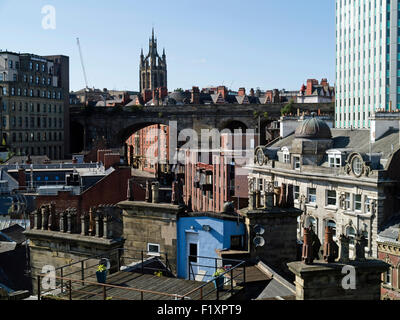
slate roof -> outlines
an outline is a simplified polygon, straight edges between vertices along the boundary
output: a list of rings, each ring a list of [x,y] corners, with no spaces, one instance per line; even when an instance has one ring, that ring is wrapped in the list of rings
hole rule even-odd
[[[370,146],[370,131],[366,129],[359,129],[355,130],[345,129],[331,129],[333,140],[333,145],[332,149],[335,149],[349,152],[347,153],[356,152],[369,154]],[[380,154],[380,158],[386,160],[392,155],[392,145],[395,152],[399,147],[399,129],[390,129],[387,133],[373,144],[372,145],[372,154]],[[271,145],[271,147],[276,148],[288,147],[292,146],[293,140],[295,139],[295,135],[293,134],[283,139],[282,139]]]
[[[26,240],[26,236],[22,233],[26,230],[24,228],[17,224],[5,229],[0,231],[0,237],[0,241],[2,241],[1,239],[4,238],[4,241],[9,241],[16,242],[18,245],[24,243]]]
[[[385,242],[400,244],[400,237],[399,239],[400,233],[400,215],[396,215],[389,220],[386,226],[378,235],[378,241]]]
[[[13,156],[13,157],[9,159],[6,163],[7,165],[20,164],[25,164],[28,158],[27,156]],[[30,156],[33,165],[34,164],[42,164],[46,161],[51,161],[49,160],[51,159],[46,156]]]

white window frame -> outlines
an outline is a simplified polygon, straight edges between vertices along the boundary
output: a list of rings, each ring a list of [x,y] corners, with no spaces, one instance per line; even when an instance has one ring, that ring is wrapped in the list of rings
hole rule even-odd
[[[161,256],[160,249],[160,244],[148,243],[147,246],[147,255],[152,256]],[[158,247],[158,252],[151,252],[150,250],[150,246],[153,246]]]
[[[301,158],[299,156],[295,156],[293,159],[294,165],[294,169],[296,170],[300,170],[301,168]]]
[[[367,196],[365,196],[364,199],[364,204],[363,209],[365,214],[367,214],[371,213],[371,203],[372,199]]]
[[[290,164],[291,162],[290,156],[290,152],[289,152],[288,148],[284,147],[286,148],[282,148],[283,156],[283,162],[286,164]]]
[[[328,163],[330,168],[340,168],[342,165],[342,155],[340,152],[336,151],[332,152],[327,152],[328,156]]]
[[[316,204],[317,202],[317,189],[315,188],[308,188],[307,193],[307,197],[308,203]],[[315,201],[311,201],[310,198],[311,200],[310,196],[311,196],[310,190],[315,190]]]
[[[294,186],[293,189],[294,196],[294,200],[297,200],[297,202],[300,198],[300,186]],[[296,187],[298,190],[298,192],[296,192]],[[297,195],[297,199],[296,197]]]
[[[353,199],[354,209],[355,212],[362,212],[363,206],[362,195],[358,194],[355,194]],[[361,209],[357,209],[356,203],[357,205],[359,202],[360,208]],[[360,197],[360,201],[356,201],[357,197]]]
[[[329,219],[327,220],[326,221],[326,225],[327,227],[331,226],[335,233],[333,237],[333,240],[336,241],[337,239],[337,224],[334,220],[330,219]],[[332,224],[333,223],[334,223],[334,227],[333,228]],[[331,221],[332,223],[330,223]]]
[[[337,207],[337,202],[338,202],[337,198],[337,194],[336,190],[327,190],[326,193],[326,205],[328,206]],[[329,192],[335,192],[335,204],[331,204],[330,205],[329,200],[332,199],[334,198],[329,196]]]

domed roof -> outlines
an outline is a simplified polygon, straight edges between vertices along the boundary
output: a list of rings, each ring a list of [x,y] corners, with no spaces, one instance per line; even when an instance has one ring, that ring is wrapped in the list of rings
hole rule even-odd
[[[313,114],[313,117],[306,120],[298,127],[295,133],[295,137],[297,138],[316,139],[330,139],[332,138],[332,134],[330,129],[326,122],[315,117],[315,114]]]

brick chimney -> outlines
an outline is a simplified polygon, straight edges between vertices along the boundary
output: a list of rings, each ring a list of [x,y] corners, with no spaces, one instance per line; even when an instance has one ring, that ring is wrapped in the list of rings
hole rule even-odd
[[[246,96],[246,89],[244,88],[239,88],[238,95],[239,96]]]
[[[306,95],[312,95],[313,91],[314,83],[314,79],[309,79],[307,80]]]
[[[160,100],[164,100],[164,98],[168,96],[168,91],[167,87],[160,87],[159,90],[159,96]]]
[[[149,90],[144,90],[142,94],[143,96],[144,104],[148,102],[152,99],[152,92]]]
[[[25,190],[27,186],[26,183],[26,174],[25,169],[21,168],[19,168],[18,171],[18,180],[19,190]]]
[[[198,87],[192,87],[191,100],[191,104],[197,105],[200,104],[200,92]]]
[[[227,88],[224,86],[219,86],[218,89],[218,94],[221,94],[224,99],[226,99],[227,95]]]
[[[324,77],[321,81],[321,86],[329,86],[328,80],[325,78]]]
[[[255,96],[255,92],[253,88],[251,88],[250,92],[250,96],[253,97]]]
[[[333,263],[335,260],[335,247],[334,249],[335,244],[333,240],[333,229],[327,226],[325,232],[325,237],[323,254],[324,256],[324,261],[328,263]]]
[[[108,153],[104,155],[104,165],[106,170],[115,165],[120,163],[120,154],[116,153]]]
[[[313,264],[314,258],[313,254],[312,241],[312,233],[311,228],[305,228],[304,231],[303,245],[302,254],[302,260],[306,265],[310,265]]]

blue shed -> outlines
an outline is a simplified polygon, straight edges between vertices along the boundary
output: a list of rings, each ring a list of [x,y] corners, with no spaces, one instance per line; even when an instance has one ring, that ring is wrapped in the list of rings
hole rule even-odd
[[[220,258],[215,250],[225,250],[229,249],[236,250],[240,250],[244,247],[245,230],[245,226],[243,222],[233,215],[210,213],[191,213],[187,216],[179,218],[177,226],[177,274],[179,278],[189,279],[189,267],[191,274],[191,279],[195,279],[198,281],[207,281],[212,280],[217,265],[215,259]]]

